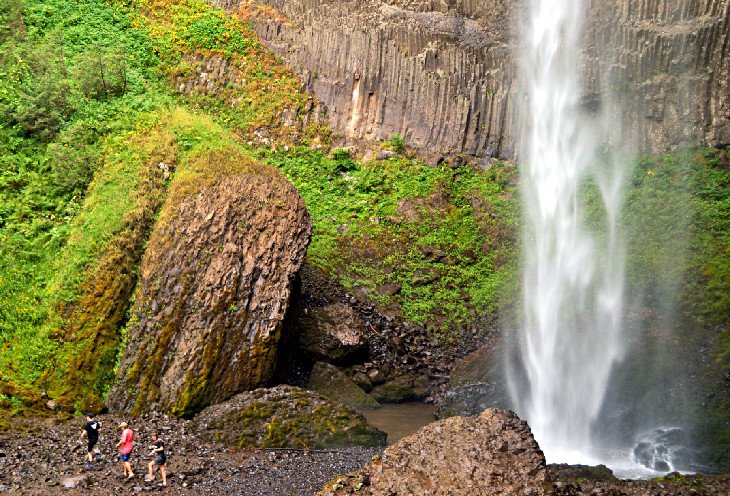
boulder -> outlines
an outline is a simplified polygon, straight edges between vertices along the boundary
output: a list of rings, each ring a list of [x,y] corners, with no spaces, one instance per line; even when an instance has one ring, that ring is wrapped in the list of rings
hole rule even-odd
[[[555,494],[548,475],[544,456],[532,435],[529,426],[512,412],[505,410],[489,409],[474,417],[455,417],[430,424],[412,435],[387,448],[382,455],[359,471],[334,479],[319,492],[318,496],[339,496],[353,494],[377,496],[414,494],[421,495],[449,495],[472,496],[499,495],[527,495],[538,496]]]
[[[489,382],[480,382],[457,387],[449,390],[439,399],[439,407],[436,414],[437,418],[446,418],[454,416],[469,415],[475,415],[487,408],[505,408],[510,404],[509,395],[503,383]]]
[[[311,374],[308,387],[312,390],[321,394],[333,400],[340,402],[357,410],[378,408],[381,405],[372,397],[355,384],[346,374],[333,365],[322,362],[317,362],[314,367]]]
[[[133,414],[159,410],[181,416],[191,416],[208,405],[227,400],[239,392],[266,385],[272,376],[282,325],[292,293],[293,283],[303,262],[311,233],[311,222],[302,200],[294,187],[275,169],[254,162],[240,151],[224,150],[201,157],[198,174],[184,174],[173,184],[150,240],[142,263],[140,279],[117,382],[108,399],[109,408]]]
[[[395,403],[412,400],[421,400],[428,396],[430,388],[430,382],[427,376],[422,375],[415,373],[408,373],[376,387],[371,391],[370,395],[378,401],[385,403]]]
[[[548,471],[552,480],[556,481],[563,480],[578,479],[587,481],[608,482],[618,482],[611,469],[604,465],[591,466],[576,464],[572,465],[566,464],[549,464]]]
[[[301,324],[301,332],[298,338],[300,347],[318,358],[337,363],[343,363],[367,353],[368,341],[365,325],[350,306],[338,303],[314,309],[309,315],[303,318]]]
[[[458,360],[452,365],[450,373],[450,381],[451,389],[440,398],[437,418],[444,418],[460,415],[474,415],[488,408],[506,408],[509,404],[509,395],[502,375],[501,368],[504,351],[501,339],[496,336],[490,336],[477,350]]]
[[[324,448],[354,446],[383,446],[386,441],[386,433],[368,425],[362,415],[346,406],[335,402],[316,393],[292,386],[281,385],[270,389],[263,388],[240,394],[226,402],[205,408],[193,421],[192,428],[202,439],[234,447],[284,448]]]
[[[72,489],[87,486],[88,484],[88,477],[85,473],[80,475],[70,476],[64,477],[60,479],[59,483],[63,488],[68,489]]]
[[[469,384],[487,382],[494,382],[501,379],[501,367],[503,353],[503,349],[501,341],[498,336],[490,336],[484,344],[475,351],[464,357],[456,361],[451,367],[450,380],[452,388]]]

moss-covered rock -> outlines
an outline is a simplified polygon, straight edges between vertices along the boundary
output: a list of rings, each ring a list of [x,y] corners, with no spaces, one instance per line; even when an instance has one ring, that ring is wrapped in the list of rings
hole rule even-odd
[[[202,438],[234,447],[280,448],[284,447],[307,448],[321,448],[355,446],[381,446],[385,444],[387,434],[367,424],[363,416],[345,405],[339,404],[316,393],[292,386],[282,385],[273,388],[256,390],[240,394],[226,402],[206,408],[193,420],[193,428]]]
[[[379,402],[388,403],[395,403],[412,400],[419,400],[428,396],[430,385],[428,377],[414,373],[408,373],[374,388],[370,394],[374,398]]]
[[[189,417],[211,404],[226,400],[240,392],[262,386],[271,379],[282,325],[291,295],[293,281],[302,264],[311,232],[311,224],[302,200],[294,188],[275,170],[257,163],[235,147],[204,152],[176,175],[143,259],[140,284],[133,310],[134,324],[129,327],[128,343],[121,362],[118,383],[108,398],[110,407],[134,414],[156,410]]]
[[[358,410],[379,408],[380,404],[375,399],[360,388],[344,373],[334,366],[323,362],[317,362],[314,367],[311,374],[309,384],[310,389],[330,398],[343,403]]]

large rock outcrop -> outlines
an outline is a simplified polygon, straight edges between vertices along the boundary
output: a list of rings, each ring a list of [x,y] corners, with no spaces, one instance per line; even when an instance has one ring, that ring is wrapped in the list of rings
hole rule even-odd
[[[386,449],[380,457],[359,471],[333,480],[320,492],[318,496],[339,496],[353,493],[376,496],[416,494],[421,495],[453,495],[468,496],[501,495],[552,495],[553,489],[547,471],[544,455],[534,439],[527,423],[519,419],[516,414],[506,410],[489,409],[474,417],[455,417],[433,423]]]
[[[301,331],[297,338],[300,347],[307,352],[318,358],[338,363],[345,363],[352,359],[361,358],[367,354],[368,342],[365,323],[357,316],[351,307],[340,303],[336,303],[328,306],[316,308],[302,319],[301,326]]]
[[[141,268],[141,277],[128,334],[128,342],[122,358],[117,384],[109,398],[110,407],[135,414],[155,409],[187,417],[213,403],[226,400],[240,392],[265,385],[272,377],[278,342],[296,274],[302,265],[311,233],[311,222],[302,200],[293,186],[276,170],[256,163],[234,148],[202,155],[189,170],[179,172],[149,243]]]
[[[211,0],[226,9],[239,10],[254,21],[259,38],[302,74],[305,85],[329,110],[329,119],[334,128],[351,139],[383,139],[398,132],[412,146],[432,156],[463,152],[478,157],[513,155],[514,103],[520,98],[515,83],[514,44],[510,37],[519,14],[527,10],[521,2],[457,0],[293,0],[265,0],[256,4],[234,0]],[[680,143],[706,143],[717,146],[730,143],[730,0],[688,0],[684,2],[609,0],[590,3],[586,31],[586,109],[594,109],[600,104],[599,83],[610,79],[609,87],[621,101],[630,135],[636,140],[635,146],[647,152],[658,152]]]
[[[354,446],[381,446],[385,444],[387,434],[367,424],[364,417],[350,408],[312,392],[292,386],[282,385],[268,389],[260,389],[239,394],[229,401],[206,408],[194,420],[194,429],[202,438],[234,447],[291,448],[320,448]]]

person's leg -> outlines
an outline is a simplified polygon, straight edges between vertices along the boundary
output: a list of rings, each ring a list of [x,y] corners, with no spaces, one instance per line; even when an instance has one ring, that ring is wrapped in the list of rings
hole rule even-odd
[[[163,486],[166,486],[167,485],[166,480],[166,469],[164,464],[163,464],[159,466],[159,470],[162,475],[162,480]]]
[[[149,481],[154,480],[154,467],[155,463],[156,462],[152,461],[148,464],[148,479],[151,480]]]

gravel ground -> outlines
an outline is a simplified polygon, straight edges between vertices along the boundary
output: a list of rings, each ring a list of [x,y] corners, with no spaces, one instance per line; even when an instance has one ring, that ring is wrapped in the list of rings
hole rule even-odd
[[[85,421],[81,417],[57,424],[36,420],[27,420],[20,423],[13,430],[0,434],[0,494],[15,494],[46,496],[50,494],[79,495],[103,495],[156,492],[172,495],[226,495],[287,496],[314,495],[329,479],[365,465],[380,450],[359,448],[325,451],[229,450],[219,446],[200,443],[190,434],[187,421],[163,417],[153,417],[128,420],[135,433],[135,448],[132,459],[135,478],[125,481],[115,445],[121,432],[115,427],[124,419],[116,416],[102,415],[97,417],[102,425],[95,471],[87,471],[84,458],[86,447],[75,447]],[[152,459],[147,450],[151,433],[157,430],[168,445],[168,487],[162,488],[160,474],[154,482],[145,482],[147,465]],[[64,484],[72,485],[76,487],[66,488]]]

